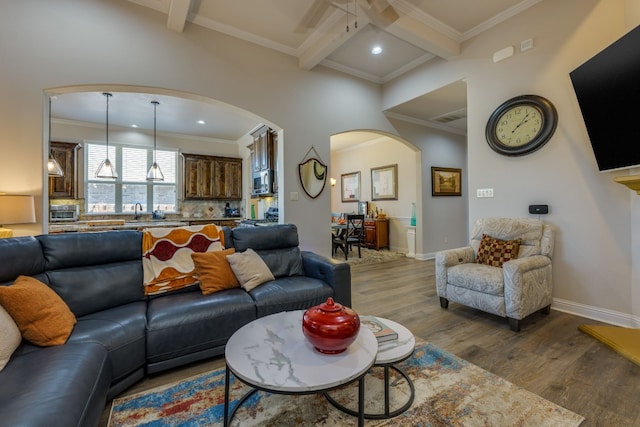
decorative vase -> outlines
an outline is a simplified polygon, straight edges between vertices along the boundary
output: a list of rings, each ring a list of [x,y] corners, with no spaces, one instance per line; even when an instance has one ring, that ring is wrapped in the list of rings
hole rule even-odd
[[[303,316],[302,323],[303,333],[316,350],[322,353],[329,354],[337,354],[346,350],[348,346],[354,342],[357,336],[360,326],[360,322],[359,317],[356,312],[349,308],[337,303],[329,296],[326,302],[310,308],[306,310]]]
[[[414,203],[412,203],[412,211],[410,223],[411,226],[416,226],[416,204]]]

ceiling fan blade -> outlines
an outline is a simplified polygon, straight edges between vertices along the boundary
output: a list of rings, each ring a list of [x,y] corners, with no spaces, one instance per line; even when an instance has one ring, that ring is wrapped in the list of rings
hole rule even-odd
[[[315,0],[311,7],[307,11],[304,16],[300,24],[296,30],[298,32],[304,32],[305,30],[315,28],[318,24],[328,9],[331,5],[331,2],[328,0]]]
[[[381,23],[385,25],[389,25],[396,21],[400,17],[393,6],[386,0],[366,0],[366,2],[370,8],[375,12],[379,18],[377,21],[381,21]],[[369,18],[376,18],[372,17],[370,13],[367,14],[371,17]]]

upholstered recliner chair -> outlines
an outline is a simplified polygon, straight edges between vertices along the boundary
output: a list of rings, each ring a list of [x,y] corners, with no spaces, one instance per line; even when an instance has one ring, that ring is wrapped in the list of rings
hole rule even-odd
[[[552,260],[555,230],[552,226],[539,220],[511,218],[487,218],[476,221],[471,233],[470,246],[466,247],[441,251],[435,255],[436,285],[441,307],[447,309],[449,302],[455,302],[497,315],[508,318],[511,330],[518,332],[520,328],[520,321],[527,316],[539,310],[546,314],[550,313],[550,306],[552,302]]]

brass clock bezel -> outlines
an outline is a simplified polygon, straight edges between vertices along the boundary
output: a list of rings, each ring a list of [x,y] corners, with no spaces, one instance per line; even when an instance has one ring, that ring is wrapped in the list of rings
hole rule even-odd
[[[500,154],[508,156],[520,156],[529,154],[539,149],[547,143],[555,132],[558,120],[557,111],[553,104],[547,99],[538,95],[522,95],[510,99],[501,104],[491,115],[488,120],[485,133],[488,144],[493,150]],[[504,113],[514,108],[523,107],[527,106],[536,108],[540,111],[543,123],[537,134],[529,142],[516,146],[506,145],[501,142],[498,137],[497,130],[499,126],[499,120]]]

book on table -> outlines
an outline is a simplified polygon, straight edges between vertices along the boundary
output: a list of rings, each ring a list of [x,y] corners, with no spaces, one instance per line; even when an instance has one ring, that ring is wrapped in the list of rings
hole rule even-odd
[[[383,322],[378,318],[374,316],[362,315],[360,318],[361,325],[368,327],[374,334],[378,342],[381,343],[399,339],[398,338],[398,333]]]

